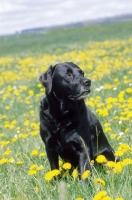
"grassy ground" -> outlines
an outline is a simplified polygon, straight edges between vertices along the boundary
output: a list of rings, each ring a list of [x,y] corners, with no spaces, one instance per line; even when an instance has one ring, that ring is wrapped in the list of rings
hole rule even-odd
[[[132,24],[124,24],[86,28],[53,31],[43,35],[21,35],[5,37],[0,37],[0,96],[0,191],[0,200],[28,200],[32,199],[37,200],[83,200],[123,200],[132,200],[132,195],[131,191],[132,185],[132,137],[131,133],[132,127],[132,34]],[[54,173],[47,174],[50,169],[48,161],[46,157],[44,146],[39,135],[39,104],[40,100],[44,95],[44,90],[38,80],[39,75],[46,70],[49,65],[65,61],[72,61],[79,65],[85,72],[85,75],[92,80],[92,90],[88,99],[86,99],[86,103],[98,117],[102,124],[107,137],[110,143],[121,158],[121,160],[118,164],[100,161],[97,161],[102,163],[97,166],[93,165],[92,175],[88,184],[80,180],[75,175],[69,176],[69,169],[66,170],[60,159],[60,172],[62,176],[61,180],[45,180],[48,175],[49,179]],[[71,168],[71,173],[75,170]]]

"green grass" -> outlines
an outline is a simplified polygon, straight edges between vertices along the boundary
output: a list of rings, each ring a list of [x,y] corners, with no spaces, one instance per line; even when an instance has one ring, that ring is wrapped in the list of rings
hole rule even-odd
[[[121,197],[125,200],[132,200],[132,195],[131,191],[132,185],[132,166],[127,164],[123,166],[127,157],[132,163],[132,138],[131,134],[132,126],[132,38],[132,23],[120,24],[104,26],[87,27],[70,29],[63,29],[47,32],[47,34],[35,35],[28,34],[0,37],[0,103],[0,196],[0,200],[28,200],[32,199],[37,200],[75,200],[80,197],[85,200],[92,200],[99,191],[105,190],[109,199],[116,200],[116,198]],[[49,163],[46,156],[41,156],[41,153],[45,153],[44,145],[39,135],[39,107],[40,101],[44,95],[44,90],[39,83],[38,78],[42,72],[46,70],[50,64],[54,64],[66,61],[72,61],[79,65],[85,72],[85,76],[92,80],[92,90],[90,96],[85,100],[87,105],[97,116],[101,122],[107,137],[112,147],[117,151],[121,144],[125,144],[127,150],[121,149],[121,166],[117,166],[113,169],[97,164],[93,167],[91,179],[87,182],[78,180],[80,178],[74,178],[66,171],[67,174],[64,178],[65,170],[63,169],[61,173],[61,179],[46,181],[44,178],[46,173],[50,170]],[[101,177],[105,182],[105,186],[98,184],[94,184],[94,180]],[[37,173],[29,176],[30,168],[35,164],[34,171]],[[43,166],[42,170],[37,170],[39,166]],[[33,155],[33,150],[36,150],[36,155]]]

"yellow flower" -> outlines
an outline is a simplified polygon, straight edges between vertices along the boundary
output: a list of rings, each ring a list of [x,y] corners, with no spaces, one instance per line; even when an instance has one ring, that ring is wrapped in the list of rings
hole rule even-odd
[[[3,158],[0,160],[0,164],[5,164],[7,162],[7,158]]]
[[[113,139],[116,137],[116,134],[110,134],[110,138]]]
[[[82,179],[84,179],[84,180],[88,178],[90,174],[90,170],[86,170],[82,175]]]
[[[29,125],[29,121],[27,120],[25,121],[24,122],[24,126],[28,126]]]
[[[23,162],[21,161],[17,161],[16,164],[19,165],[23,164]]]
[[[38,193],[39,190],[37,186],[35,189],[36,194],[37,193]]]
[[[38,155],[41,157],[47,156],[46,155],[46,153],[42,152]]]
[[[9,163],[14,163],[16,161],[12,158],[11,158],[6,161]]]
[[[123,166],[132,165],[132,159],[128,158],[127,158],[123,160],[122,164]]]
[[[38,150],[34,150],[31,152],[31,155],[35,156],[33,155],[38,155]]]
[[[49,172],[47,172],[44,178],[46,178],[44,179],[48,181],[51,180],[54,176],[58,176],[60,173],[60,171],[58,169],[54,169],[56,170],[53,170]]]
[[[30,96],[33,96],[34,95],[34,91],[33,90],[29,90],[29,92],[28,92]]]
[[[94,196],[93,200],[103,200],[103,199],[107,194],[107,192],[105,191],[100,191],[99,193]]]
[[[78,177],[78,173],[77,169],[74,169],[72,173],[73,178],[77,178]]]
[[[42,165],[37,167],[37,171],[45,170],[44,169],[44,167]]]
[[[37,169],[37,165],[35,164],[34,164],[30,166],[30,170],[34,170]]]
[[[9,144],[11,142],[7,141],[1,141],[2,146],[5,146]]]
[[[5,156],[9,156],[7,155],[11,154],[11,150],[9,149],[7,149],[4,153]]]
[[[117,198],[114,200],[125,200],[122,198]]]
[[[115,174],[120,173],[122,172],[123,166],[122,162],[118,162],[117,164],[116,162],[115,168],[114,166],[113,171]]]
[[[79,197],[77,198],[75,199],[77,200],[84,200],[84,198]]]
[[[116,150],[114,154],[116,157],[124,155],[123,154],[123,152],[119,150],[117,150],[117,152]]]
[[[94,180],[94,183],[99,183],[103,185],[104,187],[105,185],[105,181],[102,179],[98,178]]]
[[[97,156],[96,160],[98,164],[99,163],[105,163],[107,160],[104,155],[101,155]]]
[[[71,169],[71,164],[67,162],[65,163],[64,163],[62,167],[63,167],[63,169],[67,170]]]
[[[116,164],[116,163],[112,161],[108,161],[106,165],[106,166],[110,168],[114,168]]]
[[[36,175],[37,171],[35,169],[31,169],[30,171],[29,169],[28,175]]]

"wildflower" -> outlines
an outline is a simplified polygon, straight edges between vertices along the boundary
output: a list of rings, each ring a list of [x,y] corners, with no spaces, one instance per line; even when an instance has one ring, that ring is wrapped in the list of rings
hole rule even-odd
[[[103,200],[104,196],[105,197],[107,193],[106,191],[100,191],[99,193],[94,196],[93,200]]]
[[[75,199],[77,200],[84,200],[84,198],[79,197],[77,198]]]
[[[78,173],[77,169],[74,169],[72,173],[73,178],[77,178],[78,177]]]
[[[29,125],[29,121],[27,120],[25,121],[24,122],[24,126],[28,126]]]
[[[20,133],[19,136],[19,138],[23,138],[24,139],[28,137],[28,134],[24,134]]]
[[[45,170],[44,169],[44,167],[42,165],[37,167],[37,171]]]
[[[63,169],[67,170],[71,169],[71,164],[67,162],[65,163],[64,163],[62,167],[63,167]]]
[[[2,146],[5,146],[9,144],[11,142],[7,141],[1,141]]]
[[[16,161],[12,158],[11,158],[6,161],[9,163],[14,163]]]
[[[42,152],[38,155],[41,157],[47,156],[46,155],[46,153]]]
[[[30,166],[30,169],[33,170],[37,169],[37,165],[35,164],[34,164]]]
[[[122,164],[123,166],[132,165],[132,159],[128,158],[127,158],[123,160]]]
[[[47,172],[44,178],[46,178],[44,179],[48,181],[51,180],[54,176],[58,176],[60,173],[60,171],[58,169],[54,169],[56,170],[53,170],[49,172]]]
[[[98,164],[99,163],[105,163],[107,160],[104,155],[101,155],[97,156],[96,160]]]
[[[112,139],[114,139],[116,136],[116,134],[111,134],[110,137]]]
[[[11,150],[9,149],[7,149],[4,153],[3,155],[8,156],[10,153],[11,155]]]
[[[36,175],[37,171],[35,169],[31,169],[30,171],[29,169],[28,175]]]
[[[32,154],[33,156],[38,154],[38,150],[34,150],[31,152],[31,156]]]
[[[29,90],[29,92],[28,92],[30,96],[33,96],[34,95],[34,91],[33,90]]]
[[[39,190],[37,186],[35,189],[36,194],[37,193],[38,193]]]
[[[123,154],[123,152],[118,150],[119,151],[115,151],[114,155],[118,157],[118,156],[122,156]]]
[[[23,162],[21,161],[17,161],[16,164],[19,165],[23,164]]]
[[[116,163],[112,161],[108,161],[106,165],[106,166],[110,168],[114,168],[116,164]]]
[[[86,170],[82,175],[82,179],[84,179],[84,180],[88,178],[90,174],[90,170]]]
[[[7,162],[7,158],[3,158],[0,160],[0,164],[5,164]]]
[[[113,170],[113,171],[115,174],[120,173],[122,172],[123,166],[122,162],[118,162],[118,164],[117,162]]]
[[[99,183],[103,185],[104,187],[105,185],[105,181],[102,179],[98,178],[94,180],[94,183]]]
[[[114,200],[125,200],[122,198],[117,198]]]
[[[5,106],[5,109],[8,110],[10,109],[10,106]]]

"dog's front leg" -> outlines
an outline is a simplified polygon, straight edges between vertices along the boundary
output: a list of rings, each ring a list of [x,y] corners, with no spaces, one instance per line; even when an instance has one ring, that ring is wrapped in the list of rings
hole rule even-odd
[[[59,169],[58,155],[55,151],[53,151],[48,148],[46,148],[47,156],[50,164],[51,170],[58,169]]]
[[[79,158],[79,167],[80,175],[82,178],[82,174],[87,170],[90,170],[91,172],[91,169],[89,157],[86,151],[84,149],[81,153],[80,151]]]

